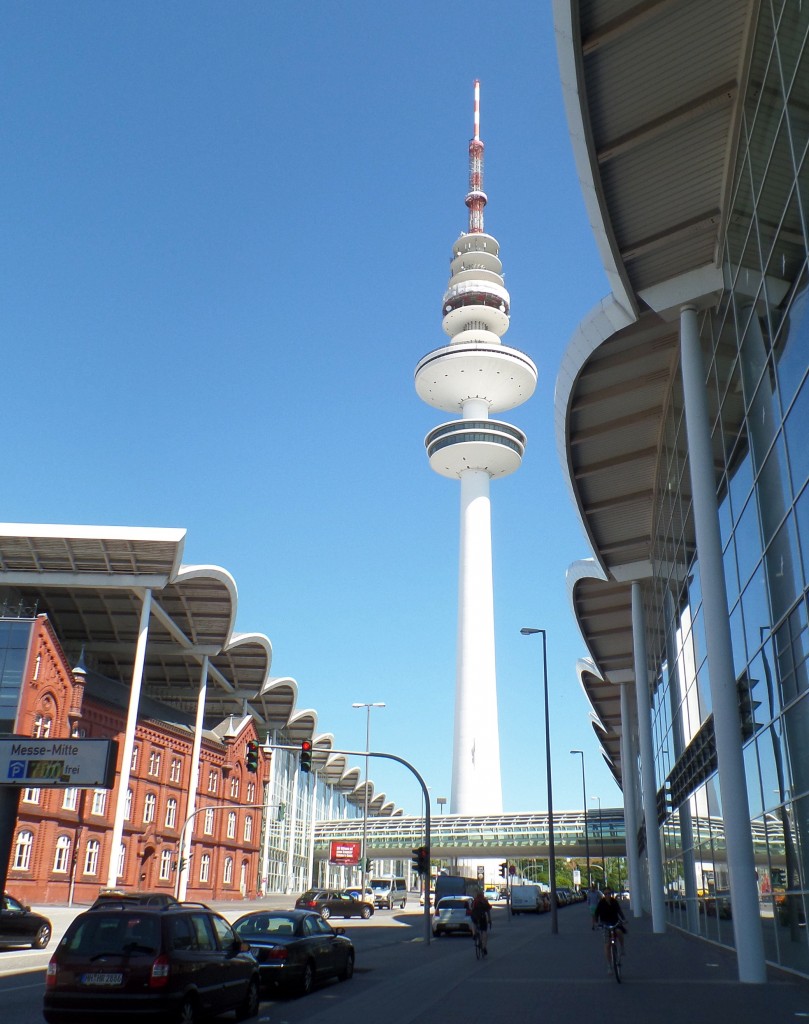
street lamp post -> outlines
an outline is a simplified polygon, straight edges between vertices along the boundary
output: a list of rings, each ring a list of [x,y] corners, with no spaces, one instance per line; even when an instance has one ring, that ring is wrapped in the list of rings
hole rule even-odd
[[[570,750],[571,755],[581,755],[584,820],[585,843],[586,853],[587,875],[587,887],[589,888],[592,882],[590,863],[589,833],[588,822],[585,771],[585,763],[584,752],[581,750]]]
[[[603,824],[601,802],[600,796],[590,798],[593,800],[598,802],[599,814],[599,830],[601,854],[602,866],[602,878],[603,876],[602,888],[606,888],[606,881],[607,875],[604,849]]]
[[[367,830],[369,774],[370,728],[370,714],[372,708],[383,708],[387,705],[382,702],[373,702],[369,703],[355,702],[351,707],[358,708],[365,708],[367,713],[366,724],[365,784],[364,791],[364,802],[361,875],[361,899],[365,900],[365,894],[367,875]]]
[[[555,848],[552,785],[549,713],[548,680],[547,667],[547,644],[546,633],[545,629],[524,627],[520,631],[522,635],[542,634],[543,644],[543,662],[546,762],[547,790],[549,840],[549,879],[551,910],[551,934],[558,934]]]

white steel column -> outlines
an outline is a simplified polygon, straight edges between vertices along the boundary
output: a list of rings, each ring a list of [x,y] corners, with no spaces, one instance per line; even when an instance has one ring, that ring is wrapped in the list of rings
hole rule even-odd
[[[134,743],[146,650],[152,594],[148,589],[143,592],[138,636],[130,690],[130,695],[121,761],[116,807],[109,852],[107,884],[108,889],[117,887],[117,871],[119,852],[122,840],[126,799],[130,781],[132,754]]]
[[[491,534],[490,477],[485,470],[466,470],[461,475],[458,643],[451,809],[452,813],[502,813],[502,797],[497,710]]]
[[[264,826],[261,856],[260,878],[261,882],[262,896],[267,894],[269,879],[269,852],[271,833],[275,823],[272,819],[273,809],[275,813],[275,821],[279,821],[280,813],[280,800],[274,800],[273,789],[275,770],[275,752],[273,751],[270,757],[269,771],[264,793],[262,797],[263,802]],[[277,742],[277,731],[273,729],[272,740],[273,745]]]
[[[201,743],[207,687],[209,659],[206,654],[203,659],[199,685],[191,760],[191,768],[185,821],[189,820],[196,810],[196,801],[199,785]],[[179,851],[178,878],[178,898],[182,903],[186,898],[188,885],[193,834],[196,823],[192,821],[188,826],[183,841],[183,848]]]
[[[637,839],[638,830],[636,813],[637,801],[636,775],[637,771],[637,759],[635,752],[633,730],[633,716],[629,690],[630,684],[624,681],[620,686],[621,730],[621,756],[626,842],[631,908],[635,917],[641,917],[643,912],[642,881],[639,866]]]
[[[693,306],[684,306],[680,316],[681,361],[695,529],[702,591],[704,621],[720,789],[733,912],[732,918],[738,961],[739,981],[762,984],[767,980],[748,799],[742,749],[740,722],[716,495],[716,483],[705,384],[706,380],[696,310]]]
[[[314,855],[316,813],[317,793],[317,778],[316,773],[311,773],[309,809],[310,819],[309,826],[308,849],[307,868],[308,866],[308,877],[307,888],[312,887],[315,883],[313,871]]]
[[[657,811],[657,789],[655,777],[645,631],[645,621],[642,599],[642,590],[639,582],[632,582],[632,614],[635,684],[638,718],[643,806],[650,891],[650,906],[654,933],[664,933],[666,928],[661,850]]]
[[[299,831],[298,813],[300,802],[300,784],[301,772],[296,762],[293,771],[292,802],[291,814],[286,814],[289,821],[287,854],[286,877],[284,888],[285,893],[292,891],[294,875],[294,851]]]

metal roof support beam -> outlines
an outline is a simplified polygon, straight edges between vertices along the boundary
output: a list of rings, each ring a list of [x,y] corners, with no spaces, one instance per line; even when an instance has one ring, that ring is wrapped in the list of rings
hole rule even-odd
[[[650,906],[654,933],[662,935],[666,931],[661,847],[657,815],[657,786],[655,778],[651,714],[648,678],[646,641],[645,636],[645,618],[643,608],[641,583],[636,581],[632,583],[632,616],[635,683],[640,751],[643,804],[650,891]]]
[[[697,310],[694,305],[684,305],[680,313],[680,337],[683,386],[696,537],[702,587],[704,626],[715,732],[720,791],[733,905],[733,925],[740,982],[766,983],[766,968],[743,754],[721,539],[716,497],[716,487],[705,382],[706,376],[699,333]]]
[[[641,880],[637,840],[638,831],[636,815],[637,801],[637,760],[634,747],[633,720],[630,688],[632,683],[624,682],[620,684],[621,724],[620,751],[621,773],[624,802],[624,812],[629,882],[629,890],[632,895],[631,905],[635,917],[642,917]]]
[[[116,808],[109,850],[107,888],[115,888],[117,884],[119,851],[121,846],[126,802],[129,785],[135,733],[137,723],[139,702],[143,677],[152,598],[152,591],[148,589],[143,592],[137,644],[133,669],[123,748],[121,755],[121,766],[118,784]]]
[[[207,687],[209,660],[207,654],[203,659],[198,692],[191,760],[191,770],[185,818],[182,820],[189,821],[196,812],[196,800],[199,784],[200,757]],[[177,878],[176,896],[182,903],[186,898],[189,874],[193,831],[190,827],[186,832],[182,848],[178,849]]]

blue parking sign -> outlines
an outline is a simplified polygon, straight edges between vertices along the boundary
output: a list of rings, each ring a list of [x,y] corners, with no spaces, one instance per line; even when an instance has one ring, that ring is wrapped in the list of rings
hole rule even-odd
[[[27,761],[13,760],[15,761],[9,761],[8,772],[8,779],[14,779],[25,778]]]

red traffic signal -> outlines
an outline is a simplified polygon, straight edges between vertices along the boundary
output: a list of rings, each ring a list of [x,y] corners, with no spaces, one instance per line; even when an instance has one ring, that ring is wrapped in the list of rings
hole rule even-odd
[[[304,740],[301,742],[300,765],[300,771],[307,773],[311,772],[312,764],[312,744],[310,740]]]
[[[259,744],[256,739],[252,739],[247,742],[246,749],[246,767],[249,772],[257,774],[259,761]]]

